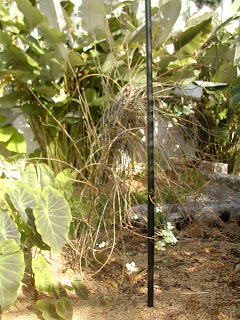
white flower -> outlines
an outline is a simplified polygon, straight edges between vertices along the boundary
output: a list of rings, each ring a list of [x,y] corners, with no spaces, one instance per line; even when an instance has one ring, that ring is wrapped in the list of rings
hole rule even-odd
[[[155,245],[155,249],[159,251],[164,251],[165,249],[166,243],[162,240],[158,240],[160,241],[157,241]]]
[[[104,248],[106,244],[103,240],[99,245],[99,248]]]
[[[162,232],[163,242],[164,240],[166,244],[167,243],[174,244],[178,242],[178,241],[172,232],[173,231],[167,230],[162,230],[161,234]]]
[[[133,262],[131,263],[127,263],[126,266],[127,269],[130,274],[137,270],[135,267],[135,263]]]
[[[174,226],[172,226],[171,222],[167,222],[167,230],[170,230],[174,229]]]

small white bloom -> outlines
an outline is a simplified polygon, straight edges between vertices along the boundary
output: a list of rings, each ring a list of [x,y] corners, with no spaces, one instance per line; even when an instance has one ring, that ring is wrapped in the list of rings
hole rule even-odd
[[[106,244],[103,240],[99,245],[99,248],[104,248]]]
[[[160,240],[158,241],[157,241],[155,245],[155,249],[159,251],[165,251],[165,249],[166,243],[164,241]]]
[[[132,263],[128,263],[127,262],[126,267],[129,273],[132,273],[137,270],[135,266],[135,264],[133,261]]]
[[[174,229],[174,226],[172,226],[171,222],[167,222],[167,230],[170,230]]]

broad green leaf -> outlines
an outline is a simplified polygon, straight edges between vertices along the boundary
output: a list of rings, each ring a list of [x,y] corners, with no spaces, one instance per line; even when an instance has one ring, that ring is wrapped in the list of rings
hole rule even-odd
[[[54,187],[54,183],[55,179],[54,174],[50,167],[47,165],[43,163],[37,165],[38,178],[40,182],[41,187],[43,190],[46,186],[50,186],[49,185]]]
[[[87,88],[85,91],[85,96],[88,103],[89,103],[98,98],[98,95],[96,90],[92,88]]]
[[[33,164],[29,164],[26,168],[22,175],[22,180],[27,183],[29,187],[33,190],[37,187],[39,183],[35,167]]]
[[[79,66],[84,65],[84,61],[80,54],[74,51],[71,51],[69,54],[69,62],[72,67],[77,66]]]
[[[16,153],[26,153],[27,149],[27,145],[23,135],[18,132],[14,127],[13,129],[13,133],[10,139],[6,142],[1,142],[1,143],[7,150],[12,151]]]
[[[20,90],[22,91],[19,91],[0,97],[0,110],[1,108],[4,109],[11,108],[16,106],[20,98],[24,97],[23,96],[26,92],[24,90]]]
[[[63,319],[68,320],[72,320],[73,314],[73,307],[70,301],[67,297],[62,297],[56,301],[56,310],[57,312]]]
[[[17,226],[13,221],[8,215],[8,214],[0,210],[0,242],[2,242],[4,240],[10,239],[14,239],[19,247],[20,244],[20,234],[18,230]]]
[[[12,125],[8,125],[6,126],[0,127],[0,140],[1,142],[5,142],[9,141],[13,134],[14,130],[13,126]],[[6,117],[0,116],[0,118],[1,124],[4,117],[6,120]]]
[[[42,14],[46,17],[47,17],[51,27],[54,28],[60,32],[62,32],[66,25],[66,21],[65,21],[61,5],[59,0],[50,0],[52,1],[46,0],[41,0],[39,3],[39,8]]]
[[[38,300],[36,303],[36,304],[38,308],[42,313],[42,315],[43,319],[50,320],[55,320],[57,319],[60,320],[64,319],[60,317],[56,311],[55,305],[45,300]]]
[[[62,248],[66,242],[70,223],[71,219],[71,215],[69,205],[61,194],[50,186],[47,186],[43,191],[41,195],[38,195],[38,201],[37,206],[33,209],[33,213],[35,217],[36,221],[35,222],[37,230],[41,235],[44,242],[50,246],[53,251],[60,253]]]
[[[230,83],[236,79],[237,77],[237,67],[233,65],[230,61],[226,60],[218,67],[213,77],[213,81],[217,82]]]
[[[25,54],[26,58],[27,61],[29,65],[33,67],[37,67],[38,65],[37,61],[32,58],[32,57],[27,54]]]
[[[7,75],[11,74],[14,77],[18,79],[21,79],[23,81],[22,79],[24,78],[24,79],[26,78],[27,80],[32,79],[33,81],[33,74],[28,71],[24,70],[10,69],[12,70],[6,69],[1,69],[0,71],[0,75]]]
[[[5,47],[6,46],[12,45],[12,40],[11,36],[7,33],[2,31],[1,29],[0,32],[0,40],[1,44]]]
[[[74,181],[77,177],[77,172],[75,171],[72,172],[70,169],[65,169],[56,176],[55,181],[55,187],[58,191],[62,193],[67,200],[71,198],[73,191],[73,186]]]
[[[14,185],[15,185],[16,191],[14,190],[10,190],[9,193],[11,199],[15,207],[19,212],[20,215],[25,223],[27,223],[28,219],[28,218],[25,211],[27,207],[33,209],[36,203],[36,201],[34,195],[34,190],[24,182],[20,180],[17,180]]]
[[[109,53],[107,56],[105,61],[102,66],[102,72],[105,74],[107,74],[111,71],[115,64],[114,55],[114,53]]]
[[[32,31],[35,27],[39,26],[40,23],[44,21],[44,17],[41,13],[37,8],[32,6],[31,2],[28,0],[16,0],[17,5],[20,11],[24,14],[24,18],[25,22],[29,27]]]
[[[79,8],[81,13],[82,21],[82,26],[83,30],[87,32],[88,35],[92,41],[101,39],[105,33],[105,16],[106,12],[105,11],[104,0],[97,0],[99,1],[91,0],[82,0],[82,4]]]
[[[63,297],[67,297],[67,292],[64,285],[63,285],[59,282],[56,284],[52,285],[51,289],[52,293],[55,297],[57,299],[59,299]]]
[[[100,97],[88,103],[89,107],[97,107],[101,106],[105,107],[107,105],[108,101],[106,97],[105,96],[101,96],[103,97]]]
[[[205,21],[204,21],[199,24],[188,29],[184,32],[181,35],[178,39],[174,41],[174,45],[175,51],[180,51],[178,54],[179,58],[185,58],[186,55],[192,55],[207,39],[211,31],[212,27],[211,22],[211,18]]]
[[[17,298],[17,291],[24,274],[25,265],[23,252],[20,250],[14,239],[5,240],[0,243],[0,299],[1,307],[3,311],[7,311],[15,301]]]
[[[32,260],[32,269],[34,273],[35,277],[35,285],[38,290],[44,292],[49,292],[49,290],[53,284],[53,281],[49,270],[49,266],[48,264],[41,254],[39,254],[37,258]]]
[[[53,28],[50,28],[49,26],[49,22],[45,19],[43,23],[41,23],[38,27],[39,33],[43,36],[45,41],[51,46],[53,47],[57,44],[62,43],[63,41],[64,36],[60,32]]]
[[[33,89],[33,91],[40,95],[45,96],[51,97],[56,95],[57,94],[57,90],[53,87],[52,86],[48,86],[44,85],[45,86],[35,86]]]
[[[2,128],[12,123],[15,119],[21,115],[21,112],[19,112],[17,113],[12,116],[7,118],[5,116],[1,116],[0,114],[0,128]]]
[[[170,36],[174,25],[179,16],[181,9],[181,2],[178,0],[170,0],[162,6],[161,6],[160,10],[161,14],[160,22],[160,26],[158,31],[153,39],[153,48],[158,48],[163,45]]]
[[[83,300],[87,300],[88,298],[88,290],[84,282],[80,279],[76,279],[72,281],[71,284],[73,288],[74,289],[76,294],[79,298]]]

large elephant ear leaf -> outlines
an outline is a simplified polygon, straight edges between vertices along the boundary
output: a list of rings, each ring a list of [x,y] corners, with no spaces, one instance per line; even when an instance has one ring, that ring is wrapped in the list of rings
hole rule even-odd
[[[62,248],[66,242],[70,224],[71,219],[71,215],[69,206],[64,197],[56,190],[50,186],[47,186],[42,193],[38,195],[38,199],[36,207],[32,210],[35,218],[35,222],[36,228],[40,235],[42,236],[42,240],[51,247],[54,252],[60,253]]]
[[[26,183],[20,180],[17,180],[14,185],[16,189],[17,190],[9,190],[9,194],[14,206],[19,212],[20,215],[25,223],[27,223],[28,219],[26,212],[25,213],[26,208],[30,208],[33,209],[36,203],[36,200],[34,196],[33,191]]]
[[[52,285],[53,285],[53,281],[50,273],[48,264],[42,255],[38,255],[37,259],[33,259],[32,264],[32,269],[34,273],[35,277],[35,285],[36,287],[39,291],[48,292]]]
[[[9,216],[4,212],[0,210],[0,242],[2,242],[4,240],[10,239],[14,239],[19,247],[20,244],[20,234],[18,230],[17,226]]]
[[[37,175],[35,167],[33,164],[31,164],[27,166],[25,171],[23,172],[22,176],[22,180],[26,182],[32,189],[35,189],[38,185],[39,184]]]
[[[72,173],[70,169],[65,169],[56,176],[55,181],[55,187],[59,192],[63,194],[66,199],[68,200],[71,198],[73,191],[73,186],[74,181],[77,177],[77,173],[78,172],[74,171]]]
[[[0,299],[1,307],[3,311],[7,311],[15,301],[17,298],[17,291],[19,287],[20,282],[23,278],[25,266],[23,252],[19,248],[14,239],[8,239],[10,240],[5,240],[0,243]]]
[[[45,164],[39,164],[37,168],[39,178],[41,187],[43,190],[45,187],[50,185],[50,186],[54,187],[54,183],[55,179],[53,171]]]
[[[38,308],[42,313],[42,315],[43,319],[52,320],[57,319],[62,320],[64,319],[60,317],[56,310],[55,305],[49,302],[50,301],[42,300],[38,300],[36,303],[36,304]]]

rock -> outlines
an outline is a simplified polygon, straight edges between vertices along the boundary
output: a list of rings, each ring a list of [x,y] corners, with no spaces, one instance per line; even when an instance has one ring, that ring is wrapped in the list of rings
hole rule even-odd
[[[130,219],[130,223],[135,227],[145,229],[143,228],[147,228],[148,207],[148,205],[146,204],[140,204],[142,205],[138,205],[131,207],[128,214]]]

